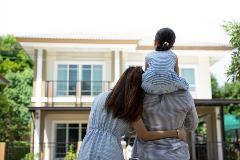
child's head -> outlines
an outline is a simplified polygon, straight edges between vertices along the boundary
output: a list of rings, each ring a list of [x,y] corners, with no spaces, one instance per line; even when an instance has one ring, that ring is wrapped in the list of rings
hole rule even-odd
[[[175,42],[176,37],[174,31],[172,29],[168,28],[163,28],[161,29],[156,33],[155,38],[154,46],[156,51],[163,51],[168,50],[172,48]]]

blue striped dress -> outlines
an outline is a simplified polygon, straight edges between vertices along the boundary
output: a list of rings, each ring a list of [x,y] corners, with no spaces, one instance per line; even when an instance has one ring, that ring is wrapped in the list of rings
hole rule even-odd
[[[176,64],[177,56],[170,50],[166,50],[168,51],[154,51],[148,54],[145,58],[146,63],[148,64],[148,68],[142,76],[142,88],[148,93],[161,95],[160,94],[170,93],[178,90],[181,89],[187,90],[189,86],[187,82],[184,78],[178,76],[174,69]]]
[[[121,137],[129,131],[130,127],[130,123],[128,123],[122,120],[117,118],[113,118],[111,114],[110,113],[108,114],[105,108],[105,102],[109,92],[104,92],[97,96],[94,100],[93,105],[91,109],[88,125],[88,128],[87,133],[82,142],[78,156],[78,160],[124,160],[123,152],[121,144]]]

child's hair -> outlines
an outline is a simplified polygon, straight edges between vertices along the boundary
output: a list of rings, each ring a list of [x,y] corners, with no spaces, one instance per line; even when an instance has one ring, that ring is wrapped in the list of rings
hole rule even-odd
[[[164,28],[160,29],[156,34],[155,37],[155,42],[157,42],[156,51],[163,51],[168,50],[173,47],[173,46],[175,42],[176,37],[174,31],[172,29],[168,28]]]
[[[108,113],[111,112],[114,118],[119,118],[124,120],[128,122],[133,122],[135,121],[142,115],[143,109],[144,90],[141,88],[142,78],[142,74],[144,73],[141,67],[129,67],[122,75],[108,96],[105,103],[105,108],[107,109]]]

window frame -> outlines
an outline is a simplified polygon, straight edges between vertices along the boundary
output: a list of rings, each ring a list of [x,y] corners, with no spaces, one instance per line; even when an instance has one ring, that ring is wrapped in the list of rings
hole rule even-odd
[[[197,92],[198,84],[198,75],[197,66],[195,65],[186,64],[182,65],[180,63],[179,68],[179,76],[182,77],[181,73],[181,69],[193,69],[194,71],[195,84],[194,85],[190,85],[189,83],[189,89],[190,87],[190,86],[196,88],[192,91],[188,90],[191,92]]]

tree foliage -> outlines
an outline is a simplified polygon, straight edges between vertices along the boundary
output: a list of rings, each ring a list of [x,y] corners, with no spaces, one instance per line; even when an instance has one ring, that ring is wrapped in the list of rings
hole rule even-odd
[[[212,74],[211,77],[211,82],[212,94],[212,98],[220,98],[221,96],[220,90],[218,84],[217,80],[216,79]]]
[[[32,88],[33,74],[33,63],[31,59],[25,51],[20,45],[14,37],[9,35],[4,37],[0,37],[0,74],[5,76],[8,80],[10,82],[7,86],[1,87],[0,98],[0,115],[1,119],[0,124],[0,141],[7,141],[11,142],[15,140],[22,140],[25,136],[29,134],[30,116],[28,111],[28,107],[31,103]]]
[[[219,87],[215,77],[213,76],[211,76],[212,92],[212,97],[215,98],[232,99],[240,99],[240,81],[231,82],[223,84],[225,85],[221,87]],[[227,113],[233,114],[240,115],[240,105],[231,105],[224,108],[224,112]]]
[[[227,71],[228,78],[234,82],[235,81],[240,81],[240,23],[238,22],[226,22],[223,26],[224,30],[229,34],[230,38],[230,43],[231,45],[234,49],[234,51],[232,55],[231,65],[229,67]]]

